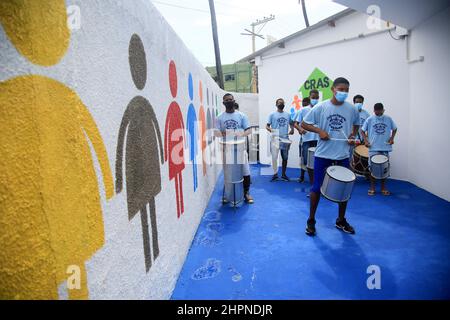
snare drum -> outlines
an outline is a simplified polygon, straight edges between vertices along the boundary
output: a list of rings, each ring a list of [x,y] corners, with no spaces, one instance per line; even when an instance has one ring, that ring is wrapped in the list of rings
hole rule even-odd
[[[335,202],[345,202],[350,199],[353,187],[356,177],[354,173],[350,170],[344,167],[340,166],[331,166],[327,168],[324,180],[320,189],[323,196],[329,200]]]
[[[224,182],[223,197],[229,201],[229,205],[233,207],[238,207],[242,205],[244,200],[243,181],[243,176],[245,160],[245,139],[241,137],[237,138],[221,139],[220,142],[223,148],[223,168]]]
[[[287,150],[289,149],[292,142],[291,140],[283,138],[278,138],[279,140],[279,148],[282,150]]]
[[[355,146],[353,153],[352,165],[352,169],[357,173],[362,175],[366,175],[369,171],[369,149],[364,145],[360,145],[356,147]]]
[[[307,162],[307,166],[306,164],[307,169],[315,170],[314,169],[314,159],[316,147],[310,147],[309,149],[308,147]]]
[[[390,174],[390,170],[389,159],[388,157],[384,155],[379,154],[377,155],[373,155],[370,159],[371,164],[370,165],[370,169],[372,177],[376,179],[386,179]]]

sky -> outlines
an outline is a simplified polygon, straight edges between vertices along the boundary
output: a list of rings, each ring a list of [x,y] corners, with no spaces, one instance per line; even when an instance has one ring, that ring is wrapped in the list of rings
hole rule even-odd
[[[252,43],[251,36],[240,35],[247,32],[243,29],[251,29],[250,24],[258,19],[260,20],[273,14],[276,20],[268,22],[259,33],[266,39],[256,38],[256,50],[266,47],[268,38],[280,39],[305,28],[301,5],[298,0],[214,0],[217,19],[220,50],[222,64],[231,64],[252,53]],[[160,12],[194,55],[205,66],[215,66],[214,46],[212,37],[211,22],[208,0],[150,0]],[[328,0],[306,0],[306,6],[310,25],[315,23],[345,9],[345,7]],[[256,32],[262,26],[256,26]]]

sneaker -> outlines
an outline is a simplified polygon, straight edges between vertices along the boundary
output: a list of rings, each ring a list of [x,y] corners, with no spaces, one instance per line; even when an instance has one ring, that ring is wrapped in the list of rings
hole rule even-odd
[[[305,231],[307,235],[312,236],[314,236],[316,234],[316,230],[315,226],[316,222],[314,219],[308,219],[307,222],[307,226]]]
[[[304,177],[300,177],[297,181],[300,183],[303,183],[304,181]]]
[[[249,193],[245,193],[247,194],[244,194],[245,202],[249,204],[253,204],[254,203],[254,199],[252,197]]]
[[[281,180],[286,181],[290,181],[289,177],[286,176],[288,175],[282,175]]]
[[[340,221],[338,218],[336,221],[336,225],[335,223],[336,228],[340,229],[341,230],[346,233],[353,234],[355,234],[355,231],[353,227],[347,222],[345,218],[344,219]]]
[[[277,180],[278,179],[278,175],[276,174],[274,174],[271,179],[270,181],[272,182]]]

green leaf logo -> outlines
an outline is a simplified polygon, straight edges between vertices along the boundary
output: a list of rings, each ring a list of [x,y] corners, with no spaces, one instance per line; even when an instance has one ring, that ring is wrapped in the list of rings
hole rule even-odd
[[[332,98],[333,94],[331,89],[332,85],[332,80],[318,68],[315,68],[308,78],[299,89],[299,92],[301,92],[303,98],[308,97],[310,90],[315,89],[320,92],[322,97],[322,101]]]

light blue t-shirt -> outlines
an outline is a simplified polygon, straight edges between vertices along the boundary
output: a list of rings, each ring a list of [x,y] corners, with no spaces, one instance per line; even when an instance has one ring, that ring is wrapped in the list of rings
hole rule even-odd
[[[351,135],[354,125],[359,126],[359,120],[360,122],[358,111],[352,104],[345,102],[339,106],[332,104],[330,100],[326,100],[314,107],[306,116],[303,121],[308,124],[315,125],[322,130],[327,132],[330,138],[331,139],[326,141],[319,138],[315,153],[316,157],[324,158],[334,160],[340,160],[349,158],[350,145],[348,143],[346,139]],[[331,140],[333,139],[341,139],[339,140]]]
[[[286,112],[281,112],[275,111],[269,115],[267,122],[271,127],[273,129],[278,130],[279,137],[288,139],[288,134],[290,130],[290,126],[288,125],[292,124],[292,122],[290,114]]]
[[[367,110],[363,109],[359,112],[360,124],[360,130],[359,137],[362,142],[363,136],[361,133],[362,131],[362,127],[364,123],[370,116],[369,112]]]
[[[386,115],[383,115],[379,117],[375,115],[371,115],[365,122],[362,129],[363,131],[368,133],[368,138],[370,145],[369,151],[392,151],[392,145],[387,143],[391,136],[391,131],[398,129],[392,118]]]
[[[246,115],[238,111],[234,111],[233,113],[222,112],[216,119],[216,125],[215,123],[216,128],[222,132],[224,132],[228,130],[233,131],[244,131],[250,127],[248,119]]]
[[[297,112],[296,116],[295,121],[301,124],[301,123],[306,116],[313,108],[310,107],[312,106],[303,107],[303,108]],[[317,133],[307,131],[307,133],[303,134],[302,137],[302,142],[316,141],[320,138],[319,137]]]

